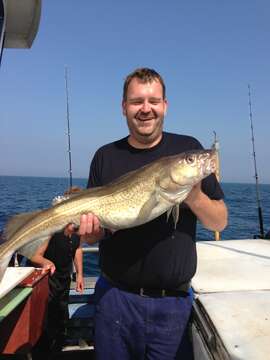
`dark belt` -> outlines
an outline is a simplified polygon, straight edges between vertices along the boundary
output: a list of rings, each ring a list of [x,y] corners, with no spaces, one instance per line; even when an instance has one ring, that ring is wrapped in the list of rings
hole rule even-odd
[[[118,283],[113,280],[106,274],[102,273],[102,276],[114,286],[121,290],[137,294],[141,296],[148,297],[180,297],[180,296],[184,297],[189,295],[190,282],[186,282],[181,284],[180,285],[177,289],[163,289],[141,288],[136,288],[125,285]]]

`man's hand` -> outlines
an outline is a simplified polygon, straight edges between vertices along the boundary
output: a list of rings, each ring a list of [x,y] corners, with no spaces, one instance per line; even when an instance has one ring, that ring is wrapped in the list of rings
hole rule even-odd
[[[82,293],[84,289],[84,279],[82,275],[78,275],[77,273],[76,280],[76,290],[77,292]]]
[[[83,214],[80,219],[80,223],[79,234],[81,236],[82,242],[87,242],[88,244],[92,244],[100,240],[104,235],[104,229],[100,226],[100,222],[97,216],[92,213],[87,213],[89,214]]]
[[[226,206],[223,200],[213,200],[208,197],[201,189],[201,183],[194,186],[189,194],[185,200],[185,202],[200,221],[204,227],[210,230],[215,231],[222,231],[225,227],[227,225],[227,221],[228,215]]]

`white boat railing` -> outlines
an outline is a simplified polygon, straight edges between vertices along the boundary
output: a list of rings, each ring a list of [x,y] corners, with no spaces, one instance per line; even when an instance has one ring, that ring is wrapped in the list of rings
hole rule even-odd
[[[99,251],[99,247],[97,246],[93,246],[89,247],[82,247],[83,254],[84,253],[97,253]]]

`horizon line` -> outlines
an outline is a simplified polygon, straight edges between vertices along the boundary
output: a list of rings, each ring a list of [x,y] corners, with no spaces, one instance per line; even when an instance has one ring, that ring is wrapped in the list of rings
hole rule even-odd
[[[64,179],[69,179],[69,176],[55,176],[37,175],[12,175],[0,174],[0,177],[17,177],[36,178],[47,178]],[[225,181],[221,180],[220,183],[229,184],[243,184],[256,185],[255,182],[237,181]],[[73,180],[77,179],[78,180],[86,180],[89,178],[87,177],[73,177]],[[261,182],[259,185],[270,185],[270,183]]]

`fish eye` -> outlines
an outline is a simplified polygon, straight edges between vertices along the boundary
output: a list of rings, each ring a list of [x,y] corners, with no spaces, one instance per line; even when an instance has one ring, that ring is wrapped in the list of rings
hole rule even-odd
[[[193,164],[195,160],[194,156],[192,155],[188,155],[187,154],[186,159],[187,164]]]

